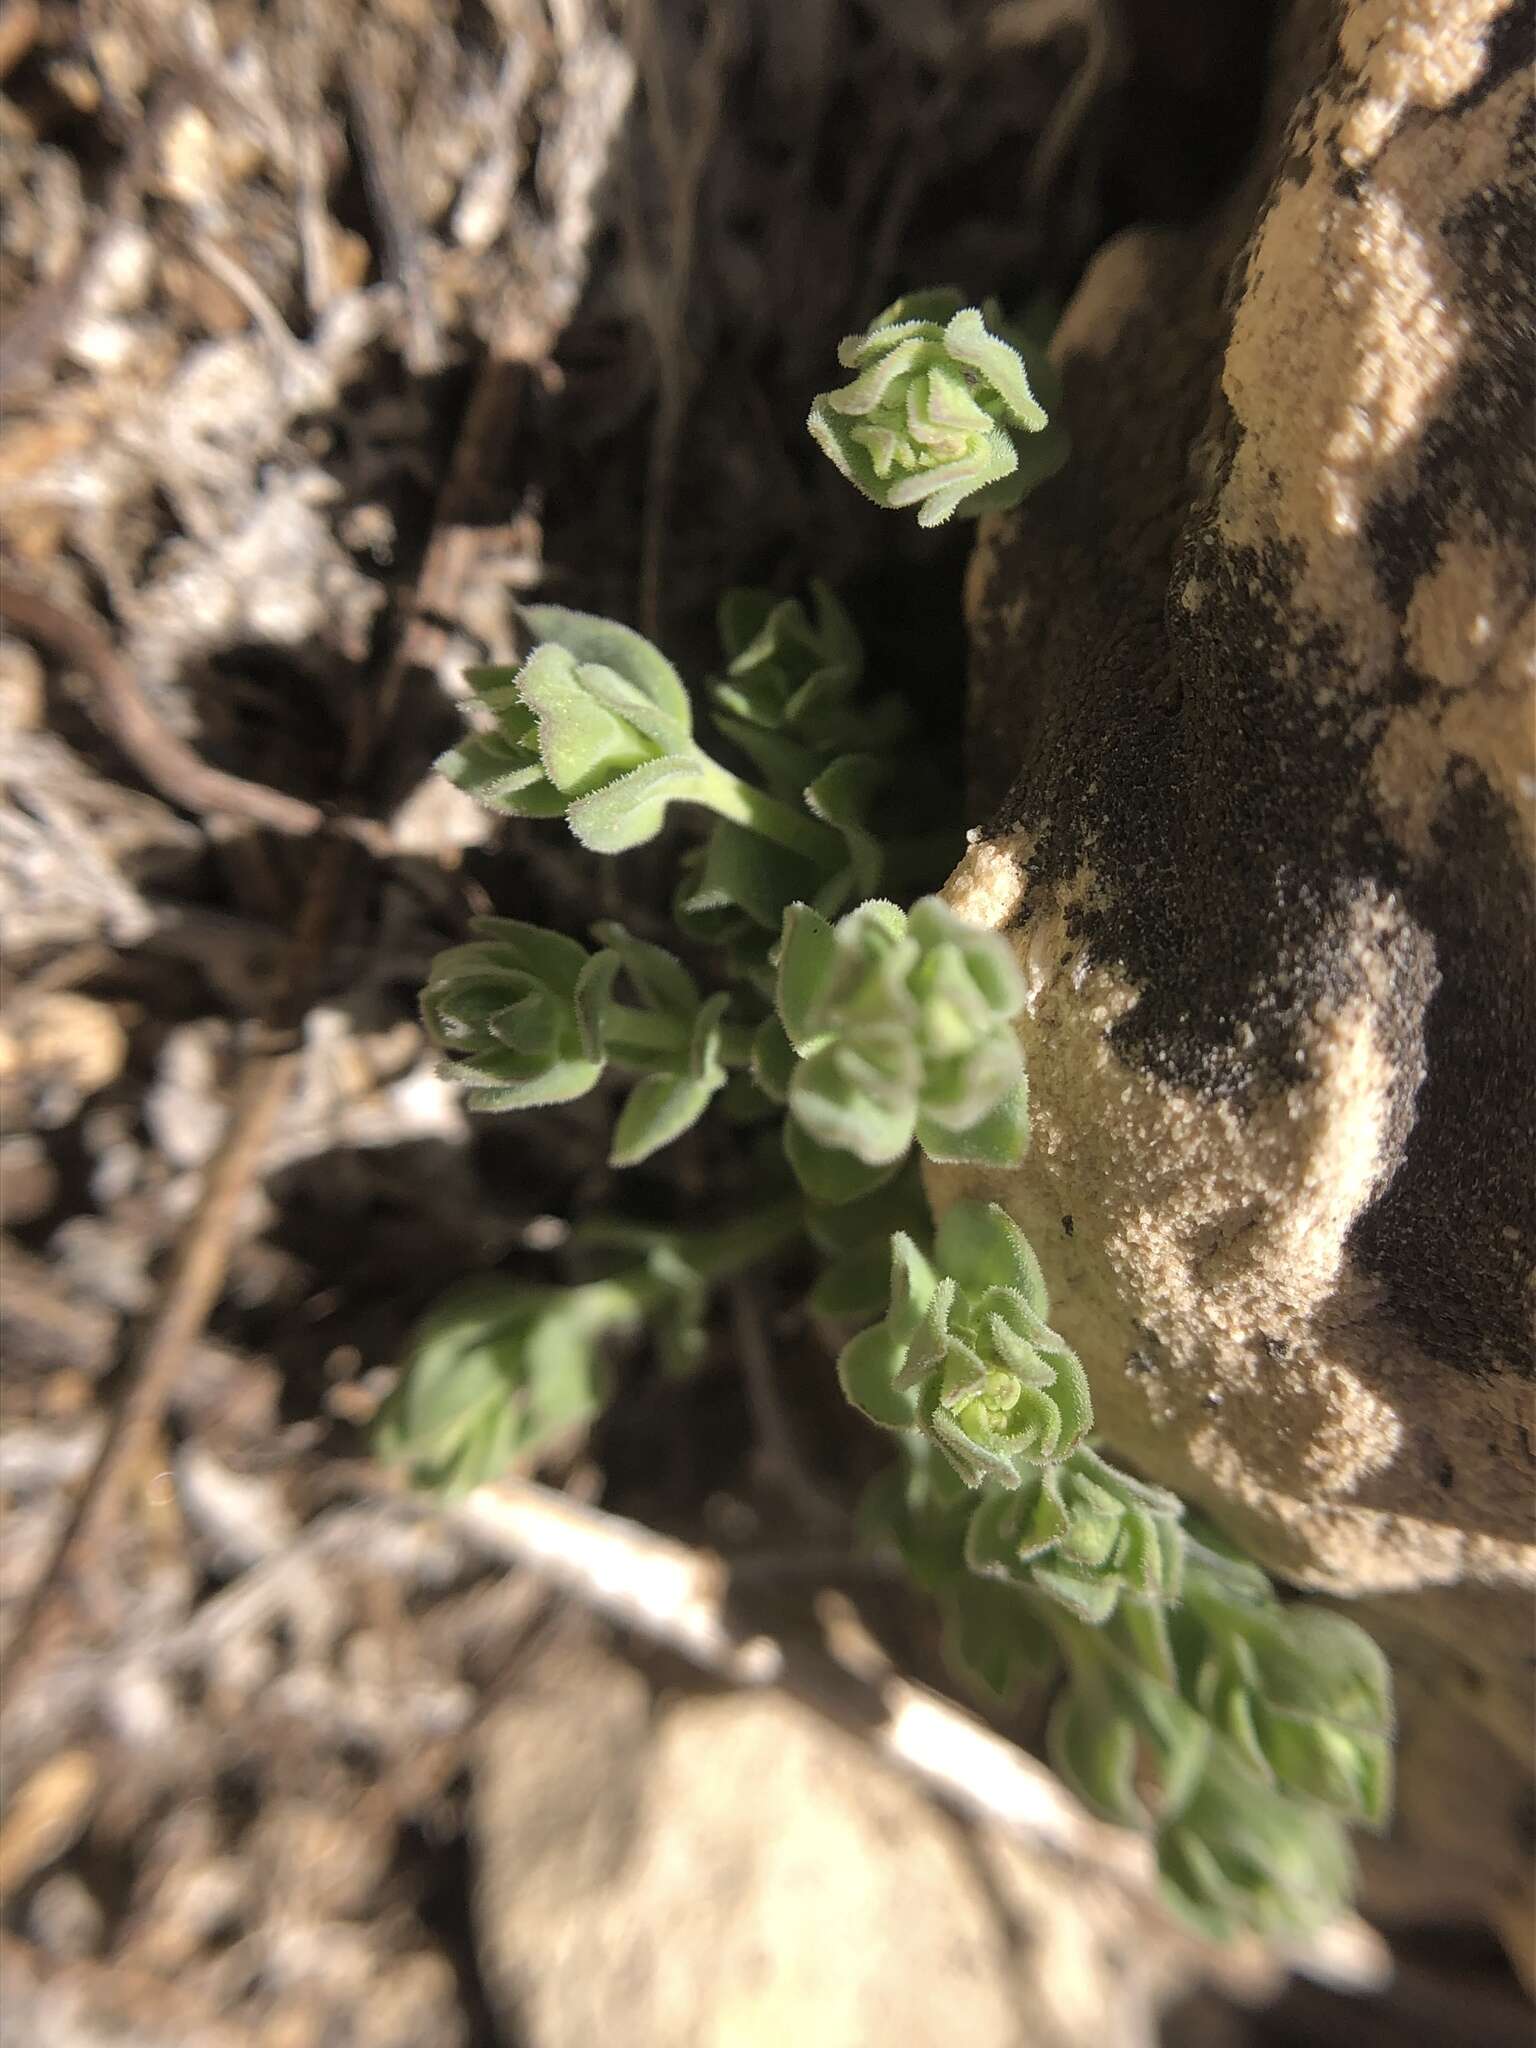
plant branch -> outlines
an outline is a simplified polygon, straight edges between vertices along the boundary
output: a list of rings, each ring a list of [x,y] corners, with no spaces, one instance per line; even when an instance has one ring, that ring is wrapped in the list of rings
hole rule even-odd
[[[79,668],[95,686],[91,704],[99,723],[151,785],[172,802],[196,814],[225,813],[288,836],[308,837],[330,829],[382,853],[388,849],[384,828],[371,820],[331,815],[319,805],[213,767],[166,727],[145,697],[132,670],[97,619],[67,611],[39,592],[8,578],[0,583],[0,622],[40,642],[55,655]]]
[[[710,770],[706,790],[698,799],[719,816],[821,866],[842,861],[845,850],[841,836],[834,830],[753,786],[705,756]]]

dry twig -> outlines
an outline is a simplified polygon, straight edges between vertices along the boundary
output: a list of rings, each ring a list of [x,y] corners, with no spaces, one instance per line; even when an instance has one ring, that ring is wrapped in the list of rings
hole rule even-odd
[[[557,30],[568,76],[576,81],[540,159],[551,219],[541,241],[536,290],[521,273],[513,276],[502,296],[491,341],[471,388],[436,505],[415,592],[374,698],[373,723],[359,730],[347,774],[355,777],[373,756],[377,733],[391,719],[409,673],[432,668],[444,634],[453,630],[464,609],[464,594],[488,560],[515,547],[513,513],[519,497],[510,453],[521,423],[529,378],[552,354],[577,302],[585,278],[586,254],[596,222],[595,193],[629,101],[633,74],[619,45],[597,31],[580,6],[558,10]],[[520,68],[514,75],[511,105],[520,105],[530,82]]]
[[[386,270],[401,286],[407,305],[406,363],[414,376],[430,376],[443,367],[444,352],[421,258],[420,235],[405,188],[391,114],[375,78],[376,64],[370,60],[365,47],[361,54],[348,50],[343,57],[343,68],[359,162],[384,248]]]
[[[219,1296],[237,1232],[241,1203],[293,1076],[294,1055],[283,1053],[253,1057],[241,1075],[224,1140],[212,1165],[200,1201],[182,1238],[157,1311],[129,1367],[126,1395],[114,1415],[98,1457],[44,1571],[17,1624],[5,1665],[8,1682],[17,1685],[36,1658],[49,1652],[64,1616],[64,1597],[71,1581],[87,1564],[113,1520],[125,1488],[143,1465],[186,1350],[200,1333]]]
[[[199,815],[222,812],[289,836],[310,836],[330,828],[379,852],[386,850],[383,828],[371,820],[331,816],[321,806],[213,767],[164,725],[143,693],[132,670],[96,619],[68,612],[37,591],[8,579],[0,582],[0,622],[36,640],[79,669],[95,685],[92,706],[102,726],[154,788],[167,799]]]
[[[740,1361],[746,1394],[765,1467],[807,1529],[828,1535],[845,1533],[849,1522],[845,1512],[816,1481],[799,1452],[763,1333],[763,1305],[749,1282],[742,1281],[731,1290],[732,1328],[736,1353]]]
[[[125,1492],[156,1440],[163,1412],[185,1357],[219,1299],[237,1236],[242,1203],[298,1067],[292,1029],[307,1007],[307,995],[333,919],[348,856],[344,840],[328,839],[311,874],[297,923],[288,974],[266,1022],[283,1040],[249,1052],[237,1080],[226,1130],[204,1180],[202,1194],[181,1237],[156,1310],[127,1368],[126,1388],[93,1467],[11,1637],[4,1670],[13,1687],[55,1644],[73,1583],[88,1570],[112,1525]]]
[[[639,609],[641,630],[659,638],[664,541],[671,512],[678,446],[698,369],[688,345],[687,316],[697,238],[701,186],[717,133],[736,25],[735,10],[724,6],[713,8],[689,77],[687,117],[681,125],[673,117],[663,58],[660,27],[651,0],[642,0],[632,11],[653,141],[667,187],[668,252],[664,276],[651,282],[643,301],[655,353],[658,390],[649,447],[642,528]],[[639,241],[638,225],[631,217],[631,234]]]

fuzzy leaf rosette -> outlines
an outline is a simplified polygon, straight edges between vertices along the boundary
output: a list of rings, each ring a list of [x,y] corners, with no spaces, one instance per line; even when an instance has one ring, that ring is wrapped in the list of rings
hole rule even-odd
[[[1062,467],[1067,450],[1064,432],[1051,421],[1034,387],[1050,381],[1050,370],[1038,352],[1027,367],[1023,337],[1005,325],[994,302],[968,307],[959,292],[941,289],[908,294],[885,309],[865,332],[840,342],[837,359],[855,375],[851,384],[815,397],[807,422],[810,433],[834,464],[863,494],[886,509],[915,509],[922,527],[938,526],[959,510],[968,516],[1017,504],[1027,491]]]
[[[779,959],[776,1008],[792,1061],[784,1063],[783,1086],[790,1112],[785,1142],[796,1174],[818,1200],[847,1200],[894,1173],[915,1139],[929,1159],[945,1163],[1014,1164],[1023,1156],[1028,1136],[1027,1084],[1013,1020],[1025,1001],[1022,978],[1005,941],[960,919],[937,898],[928,896],[906,913],[887,901],[867,901],[834,924],[806,904],[786,912]]]
[[[923,1431],[969,1490],[990,1484],[1008,1491],[1025,1485],[1035,1469],[1070,1457],[1092,1425],[1091,1397],[1081,1361],[1047,1323],[1048,1302],[1037,1259],[1022,1233],[998,1206],[961,1202],[950,1208],[939,1226],[930,1260],[904,1232],[893,1236],[890,1306],[884,1320],[848,1343],[839,1360],[839,1381],[852,1404],[885,1428]]]

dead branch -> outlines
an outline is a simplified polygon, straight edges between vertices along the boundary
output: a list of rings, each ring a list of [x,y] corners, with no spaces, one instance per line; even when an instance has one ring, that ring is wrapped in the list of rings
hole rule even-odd
[[[66,611],[38,591],[8,578],[0,582],[0,622],[42,643],[55,655],[77,667],[95,687],[90,704],[101,725],[153,787],[167,799],[196,814],[223,813],[289,836],[311,836],[330,828],[382,852],[386,849],[383,828],[373,821],[329,815],[321,806],[213,767],[165,726],[143,693],[134,674],[98,620]]]
[[[641,630],[658,638],[665,535],[671,512],[678,448],[689,401],[698,375],[687,337],[687,309],[692,284],[702,181],[715,142],[724,95],[724,79],[734,43],[735,17],[730,8],[713,8],[689,77],[687,119],[680,127],[672,113],[661,46],[661,30],[650,0],[632,10],[653,141],[668,189],[668,255],[664,273],[642,297],[655,353],[658,391],[649,448],[642,525],[639,609]],[[630,231],[638,242],[638,228],[632,218]]]
[[[763,1305],[755,1289],[745,1280],[731,1290],[732,1330],[748,1403],[764,1466],[806,1528],[827,1535],[846,1533],[848,1515],[816,1481],[799,1450],[763,1332]]]
[[[442,368],[444,357],[443,343],[432,307],[420,250],[420,233],[405,191],[392,119],[367,56],[348,51],[343,55],[343,73],[363,179],[383,243],[386,273],[399,283],[407,305],[406,362],[414,375],[427,377]]]

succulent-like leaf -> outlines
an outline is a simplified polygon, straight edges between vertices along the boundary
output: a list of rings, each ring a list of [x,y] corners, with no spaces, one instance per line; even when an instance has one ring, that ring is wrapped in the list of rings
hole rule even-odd
[[[1393,1711],[1390,1669],[1378,1645],[1347,1617],[1312,1608],[1234,1596],[1228,1572],[1212,1569],[1202,1551],[1190,1571],[1187,1611],[1175,1618],[1174,1641],[1186,1690],[1199,1709],[1222,1729],[1258,1775],[1373,1827],[1384,1827],[1391,1807]]]
[[[765,1019],[754,1035],[752,1044],[751,1069],[755,1081],[772,1102],[781,1106],[787,1101],[789,1085],[796,1065],[796,1057],[777,1015]]]
[[[481,1281],[454,1292],[420,1325],[401,1379],[375,1421],[374,1446],[383,1460],[408,1466],[417,1485],[454,1495],[498,1476],[515,1462],[532,1460],[594,1415],[606,1391],[600,1345],[606,1334],[635,1327],[641,1310],[630,1292],[609,1282],[573,1289],[534,1287],[511,1281]]]
[[[810,748],[780,731],[717,710],[712,716],[716,729],[746,756],[771,792],[798,804],[806,787],[814,780],[822,765],[822,757]]]
[[[911,1144],[916,1121],[915,1098],[921,1078],[920,1055],[909,1033],[897,1022],[884,1026],[871,1026],[846,1038],[831,1037],[820,1049],[799,1061],[791,1076],[788,1100],[794,1120],[823,1147],[847,1152],[871,1167],[891,1166],[906,1156]]]
[[[787,1095],[792,1117],[822,1148],[844,1150],[868,1166],[886,1165],[903,1155],[916,1134],[929,1156],[1016,1163],[1027,1142],[1027,1100],[1021,1054],[1010,1020],[1023,1002],[1023,983],[1004,940],[966,925],[936,899],[924,899],[907,915],[891,904],[865,901],[831,927],[819,910],[796,904],[786,912],[776,1001],[788,1038],[801,1057]]]
[[[909,1347],[930,1305],[938,1281],[928,1261],[905,1232],[896,1232],[890,1240],[889,1306],[884,1320],[853,1338],[838,1357],[839,1382],[850,1403],[883,1427],[906,1430],[918,1423],[918,1389],[904,1374]]]
[[[1158,1838],[1159,1865],[1171,1900],[1196,1927],[1220,1940],[1250,1928],[1270,1938],[1304,1938],[1334,1918],[1346,1903],[1353,1887],[1354,1864],[1342,1825],[1325,1808],[1287,1796],[1244,1771],[1227,1743],[1212,1742],[1201,1781],[1184,1811]]]
[[[1049,1757],[1060,1775],[1097,1813],[1122,1825],[1148,1829],[1172,1820],[1186,1808],[1200,1781],[1211,1742],[1210,1726],[1176,1692],[1112,1651],[1100,1649],[1075,1667],[1053,1710],[1048,1730]]]
[[[900,1232],[893,1239],[892,1295],[885,1320],[852,1343],[859,1348],[842,1371],[868,1375],[877,1356],[892,1374],[895,1394],[913,1398],[912,1424],[931,1438],[968,1488],[1020,1489],[1034,1469],[1070,1458],[1092,1423],[1091,1397],[1081,1363],[1039,1313],[1046,1304],[1043,1280],[1029,1247],[1002,1210],[982,1205],[959,1205],[977,1213],[946,1216],[935,1244],[932,1279],[914,1316],[912,1290],[907,1284],[916,1247]],[[889,1421],[863,1398],[850,1396],[877,1420]],[[985,1277],[995,1271],[1021,1284],[999,1284]]]
[[[631,1092],[616,1126],[609,1157],[610,1164],[620,1168],[637,1164],[676,1139],[695,1124],[728,1078],[719,1054],[722,1018],[729,998],[722,994],[708,1000],[697,1012],[685,1069],[647,1074]]]
[[[506,815],[525,817],[556,817],[564,815],[566,800],[545,775],[535,747],[514,745],[502,732],[494,731],[469,734],[437,759],[435,766],[450,782],[485,805]]]
[[[726,674],[710,683],[717,727],[748,753],[776,789],[798,797],[834,757],[853,752],[885,751],[903,733],[908,719],[904,705],[893,695],[871,697],[862,690],[863,653],[852,622],[825,584],[813,583],[810,610],[797,599],[779,600],[763,591],[734,591],[720,606],[720,631],[729,666]]]
[[[1048,1297],[1038,1259],[1025,1234],[1000,1205],[965,1202],[953,1204],[939,1221],[935,1252],[943,1271],[951,1275],[962,1292],[979,1294],[991,1286],[1018,1291],[1034,1315],[1042,1319],[1049,1313]]]
[[[1107,1622],[1122,1600],[1166,1605],[1180,1598],[1183,1569],[1182,1507],[1176,1496],[1120,1472],[1098,1453],[1080,1445],[1064,1463],[1029,1473],[1013,1493],[989,1493],[978,1507],[967,1533],[967,1562],[973,1571],[1035,1590],[1095,1627]]]
[[[1061,1659],[1052,1635],[1012,1590],[961,1574],[945,1590],[943,1598],[943,1646],[947,1662],[964,1684],[999,1706],[1012,1706],[1026,1687],[1049,1678]]]
[[[620,959],[632,985],[648,1008],[690,1018],[700,1005],[697,983],[675,955],[661,947],[634,937],[623,925],[610,919],[593,924],[593,935]]]
[[[857,1201],[890,1180],[899,1171],[900,1159],[884,1165],[867,1165],[851,1153],[822,1146],[794,1117],[785,1119],[783,1139],[784,1154],[805,1194],[816,1203],[835,1205]]]
[[[525,608],[524,616],[535,641],[560,647],[582,664],[594,664],[609,668],[645,698],[686,738],[691,734],[691,705],[688,693],[672,664],[643,636],[613,621],[555,606],[542,605]]]
[[[490,732],[474,734],[443,756],[438,766],[463,788],[499,810],[526,816],[566,815],[577,837],[594,852],[619,852],[652,838],[660,830],[668,801],[700,797],[714,769],[692,742],[690,700],[672,665],[639,635],[608,620],[543,605],[525,614],[538,642],[520,669],[481,667],[467,671],[471,687],[496,722]]]
[[[637,692],[624,693],[618,677],[606,669],[580,666],[564,649],[542,645],[531,655],[519,678],[521,700],[536,716],[540,757],[548,780],[570,800],[602,789],[647,761],[673,752],[644,729],[646,714],[655,719],[654,707]],[[601,690],[595,687],[603,678],[619,687]]]
[[[846,754],[833,761],[804,791],[804,802],[813,815],[834,828],[842,836],[847,853],[846,865],[818,893],[818,907],[832,915],[850,902],[860,903],[872,897],[879,886],[884,855],[882,843],[868,825],[874,799],[888,778],[885,763],[870,753]]]
[[[479,1110],[529,1108],[571,1100],[591,1090],[602,1072],[602,1055],[585,1041],[577,1014],[576,991],[589,957],[577,942],[512,919],[477,919],[478,939],[437,956],[422,997],[422,1015],[431,1038],[449,1056],[442,1071],[465,1087],[470,1108]]]
[[[575,837],[590,851],[611,856],[648,842],[661,832],[669,803],[700,799],[708,788],[709,772],[701,757],[679,754],[654,759],[632,769],[570,804],[566,818]]]
[[[832,966],[836,950],[836,934],[824,915],[802,902],[791,905],[784,914],[778,964],[777,1011],[790,1044],[799,1053],[811,1042],[821,989]]]
[[[936,1163],[973,1165],[1005,1168],[1018,1165],[1027,1152],[1030,1131],[1028,1081],[1021,1070],[1000,1100],[972,1124],[961,1130],[950,1129],[921,1113],[916,1122],[916,1137],[925,1155]]]
[[[692,866],[678,904],[685,917],[722,909],[738,910],[775,938],[780,932],[786,908],[816,891],[818,875],[811,863],[767,841],[734,822],[722,819],[715,823],[696,862]]]

